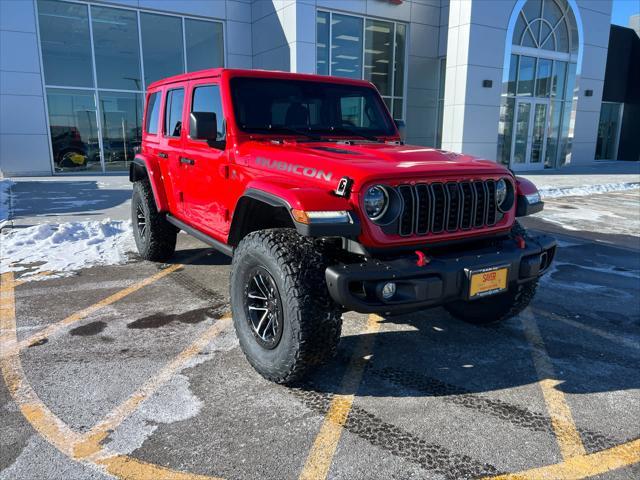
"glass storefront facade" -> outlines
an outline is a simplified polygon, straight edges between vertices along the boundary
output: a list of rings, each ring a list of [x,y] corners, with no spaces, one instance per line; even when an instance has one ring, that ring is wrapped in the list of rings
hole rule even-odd
[[[224,66],[223,23],[182,16],[153,13],[138,10],[85,3],[48,0],[37,0],[38,19],[46,93],[49,126],[55,172],[100,172],[126,170],[134,155],[134,149],[140,145],[144,95],[147,85],[167,76],[204,69]]]
[[[503,84],[498,135],[498,161],[515,169],[555,168],[566,164],[571,151],[572,120],[576,105],[575,99],[578,41],[576,22],[567,0],[528,0],[520,12],[515,26],[509,61],[505,68],[506,75]]]
[[[327,11],[318,11],[316,19],[316,72],[321,75],[331,75],[371,81],[377,88],[395,119],[404,119],[405,77],[407,25],[398,22],[377,20]]]

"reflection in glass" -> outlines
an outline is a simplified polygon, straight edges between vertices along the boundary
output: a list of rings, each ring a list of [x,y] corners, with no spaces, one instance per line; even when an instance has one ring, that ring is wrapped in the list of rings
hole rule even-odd
[[[542,160],[544,146],[547,109],[547,104],[536,103],[534,111],[534,119],[531,143],[531,154],[530,163],[540,163]]]
[[[507,92],[510,95],[516,95],[517,68],[518,70],[518,55],[511,55],[510,62],[509,75],[508,79]]]
[[[184,89],[183,88],[171,90],[167,93],[165,112],[164,134],[167,136],[180,137],[182,124],[184,100]]]
[[[331,63],[331,74],[344,77],[359,79],[363,78],[362,71],[362,66],[363,62],[362,53],[363,48],[362,43],[363,22],[361,18],[337,14],[332,14]]]
[[[564,97],[564,93],[566,72],[566,62],[556,61],[554,67],[552,82],[552,87],[551,96],[561,99]]]
[[[529,136],[529,129],[530,119],[531,103],[523,102],[517,104],[517,115],[515,123],[515,142],[513,156],[513,163],[525,164],[526,159]]]
[[[95,101],[93,92],[81,90],[68,90],[47,88],[47,99],[55,172],[74,171],[101,171]]]
[[[393,50],[393,23],[374,20],[366,20],[365,31],[364,79],[371,81],[377,88],[381,95],[388,96],[392,94],[391,89],[391,81]]]
[[[569,160],[573,135],[571,122],[572,120],[572,113],[571,102],[564,102],[563,112],[561,126],[560,155],[558,161],[558,166],[565,165]]]
[[[223,28],[221,23],[190,19],[185,19],[185,30],[187,65],[187,71],[191,72],[205,69],[221,67],[224,65],[223,42]]]
[[[142,109],[142,94],[131,93],[99,92],[99,101],[105,168],[109,170],[127,170],[135,155],[134,149],[140,145],[141,141]]]
[[[150,95],[148,101],[148,105],[146,121],[145,129],[147,133],[152,134],[157,134],[159,126],[159,117],[161,101],[161,92],[155,92]]]
[[[597,139],[595,158],[613,160],[617,158],[617,147],[620,124],[619,125],[621,108],[622,104],[616,103],[603,102],[600,114]]]
[[[145,75],[145,85],[164,78],[184,72],[182,25],[182,20],[178,17],[145,13],[140,14],[143,56]]]
[[[552,60],[540,58],[538,62],[536,73],[536,97],[549,97],[551,88],[551,82]]]
[[[219,87],[216,85],[208,85],[206,86],[198,87],[194,89],[192,104],[192,112],[207,112],[216,114],[217,135],[217,139],[225,138],[223,129],[224,123],[224,117]]]
[[[521,56],[519,61],[517,94],[520,96],[530,96],[533,94],[535,71],[536,58],[525,56]]]
[[[317,13],[316,38],[316,45],[317,49],[316,58],[317,65],[316,66],[316,73],[320,75],[329,75],[329,21],[330,13],[321,11]]]
[[[398,23],[396,26],[396,33],[395,68],[394,91],[394,96],[402,97],[404,89],[404,82],[406,38],[406,25]],[[394,112],[395,118],[400,118],[396,112]]]
[[[515,99],[511,98],[507,98],[500,108],[499,130],[498,141],[498,161],[504,165],[509,165],[511,151],[513,127],[513,120]]]
[[[92,63],[87,6],[83,4],[70,3],[46,0],[38,0],[38,13],[45,80],[46,84],[51,85],[83,87],[94,87],[93,80]]]
[[[567,74],[566,91],[565,100],[572,100],[574,93],[575,84],[576,78],[576,69],[577,65],[574,63],[570,63]]]
[[[554,168],[558,149],[558,139],[560,131],[560,125],[563,103],[565,102],[557,101],[551,103],[550,120],[550,127],[548,133],[545,157],[545,168]]]
[[[133,90],[139,90],[143,88],[141,79],[137,15],[133,11],[93,6],[91,12],[98,88]]]

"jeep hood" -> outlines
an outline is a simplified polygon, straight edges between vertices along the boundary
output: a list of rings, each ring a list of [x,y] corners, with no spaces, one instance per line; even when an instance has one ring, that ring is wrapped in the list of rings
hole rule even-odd
[[[480,159],[472,156],[448,152],[428,147],[366,142],[306,142],[286,141],[281,143],[268,141],[248,141],[240,144],[236,154],[236,161],[249,167],[263,170],[271,175],[281,175],[315,183],[320,183],[334,190],[341,177],[350,177],[354,182],[352,191],[357,191],[364,185],[374,181],[385,181],[438,178],[450,177],[455,178],[492,174],[511,174],[508,170],[492,161]]]

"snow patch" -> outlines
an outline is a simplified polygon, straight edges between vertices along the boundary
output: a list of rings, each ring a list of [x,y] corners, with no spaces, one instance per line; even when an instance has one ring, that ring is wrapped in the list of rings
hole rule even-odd
[[[157,429],[160,424],[168,424],[185,420],[195,417],[201,410],[203,402],[191,392],[188,378],[182,374],[177,374],[154,395],[145,401],[141,406],[132,416],[128,418],[111,434],[110,439],[106,446],[109,450],[118,454],[129,454],[141,447],[144,443]]]
[[[125,263],[129,257],[128,253],[136,250],[130,221],[114,221],[108,219],[101,221],[75,222],[56,224],[43,224],[21,229],[14,229],[2,235],[0,250],[0,271],[25,272],[25,277],[42,272],[51,272],[55,276],[63,276],[80,269],[100,265],[112,265]]]
[[[11,191],[11,187],[16,183],[12,181],[7,179],[2,179],[0,182],[0,228],[4,227],[4,226],[8,221],[10,219],[12,202]]]
[[[596,194],[637,189],[640,188],[640,182],[629,182],[625,183],[615,183],[597,184],[567,187],[541,186],[537,189],[543,198],[556,198],[568,196],[586,196]]]

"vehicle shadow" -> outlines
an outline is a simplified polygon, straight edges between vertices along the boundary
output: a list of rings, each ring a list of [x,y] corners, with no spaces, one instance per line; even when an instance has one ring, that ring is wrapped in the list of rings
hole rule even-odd
[[[371,355],[358,396],[434,396],[489,392],[531,384],[539,381],[532,355],[531,324],[538,330],[555,371],[555,379],[561,382],[555,387],[563,392],[576,394],[630,390],[640,387],[640,375],[636,372],[640,361],[640,258],[630,258],[628,250],[588,243],[559,248],[553,268],[540,282],[537,294],[529,308],[519,316],[495,326],[479,327],[455,320],[443,307],[407,315],[386,317],[372,342],[363,341],[368,334],[343,335],[337,359],[326,368],[320,369],[302,388],[332,393],[349,394],[341,385],[341,379],[358,344],[374,346],[362,356]],[[349,327],[349,314],[345,318],[346,330],[354,330]]]
[[[539,381],[532,356],[533,347],[527,339],[521,316],[514,318],[498,326],[478,327],[453,319],[443,308],[416,314],[384,318],[379,333],[342,336],[337,358],[327,366],[317,372],[299,388],[334,394],[355,394],[341,386],[341,380],[358,345],[373,345],[372,350],[363,352],[363,357],[370,355],[362,382],[357,392],[357,396],[386,397],[448,396],[490,392],[532,384]],[[549,305],[535,305],[522,315],[530,315],[536,323],[545,343],[546,351],[555,367],[556,378],[560,383],[556,388],[566,393],[576,394],[619,391],[640,388],[640,378],[637,374],[637,366],[640,362],[640,350],[616,343],[603,341],[601,337],[581,328],[559,322],[557,318],[567,314],[548,311]],[[582,321],[586,324],[593,323],[593,318],[585,316]],[[372,342],[367,342],[366,335],[375,335]],[[640,334],[636,327],[635,336]]]

